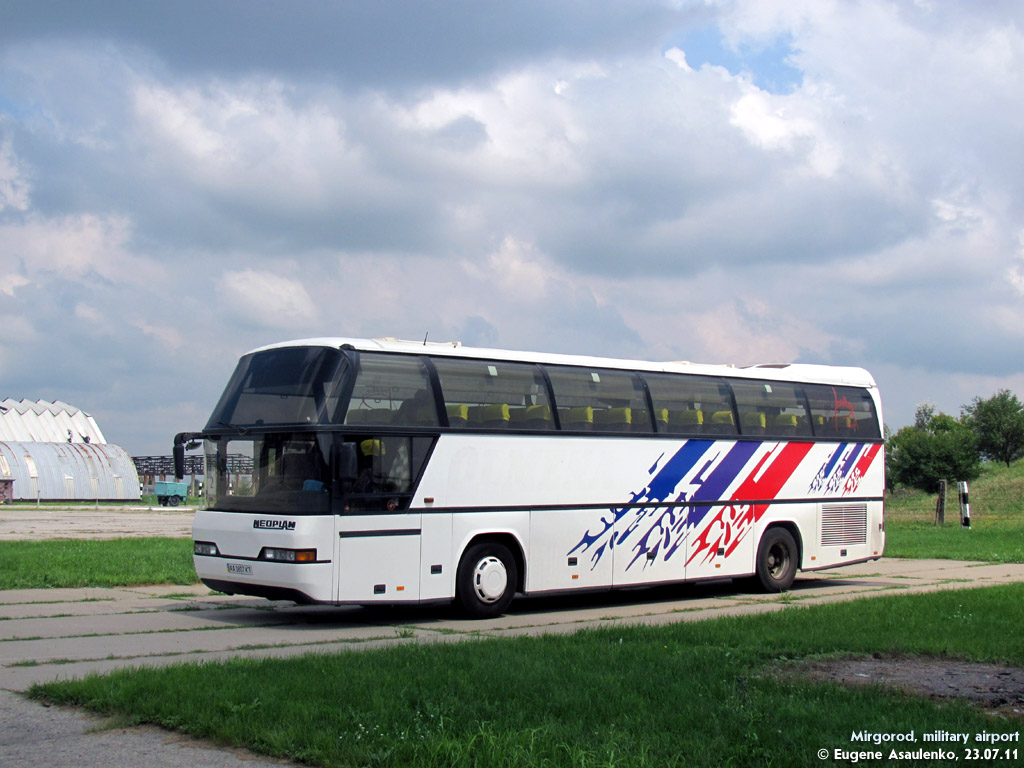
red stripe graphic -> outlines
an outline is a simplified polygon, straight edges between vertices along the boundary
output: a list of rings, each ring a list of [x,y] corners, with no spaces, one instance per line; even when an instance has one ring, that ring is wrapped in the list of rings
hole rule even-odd
[[[881,444],[874,444],[869,448],[861,458],[858,463],[855,470],[861,478],[867,473],[870,466],[881,449]]]
[[[809,443],[787,443],[779,452],[772,451],[764,455],[733,494],[731,501],[738,502],[749,500],[775,498],[813,446]],[[704,529],[696,540],[693,552],[688,560],[687,565],[702,553],[706,553],[704,562],[714,558],[719,548],[725,547],[725,557],[729,556],[753,526],[763,515],[770,504],[747,505],[733,504],[721,509]],[[764,472],[758,477],[764,467]]]
[[[843,494],[846,495],[855,493],[862,479],[877,455],[881,449],[881,445],[876,444],[869,447],[860,458],[854,469],[847,478],[843,488]]]

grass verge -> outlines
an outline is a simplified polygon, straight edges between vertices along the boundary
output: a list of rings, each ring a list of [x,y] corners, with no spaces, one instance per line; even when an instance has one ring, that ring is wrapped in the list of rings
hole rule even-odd
[[[42,588],[112,587],[145,584],[177,584],[186,585],[198,583],[192,560],[192,542],[188,539],[154,537],[98,540],[61,539],[44,541],[0,541],[0,590]]]
[[[872,688],[851,689],[790,679],[765,671],[791,659],[851,654],[921,654],[1024,665],[1024,584],[1001,587],[880,598],[812,607],[788,607],[779,613],[650,627],[610,627],[568,635],[417,645],[289,659],[246,660],[134,670],[32,687],[31,697],[81,706],[133,723],[153,723],[203,737],[321,766],[635,766],[830,765],[817,757],[819,750],[868,748],[851,740],[851,733],[953,732],[1019,732],[1022,722],[983,714],[960,701],[942,704]]]
[[[885,555],[893,557],[928,558],[1024,563],[1024,461],[1017,461],[1009,467],[999,464],[986,464],[982,476],[970,487],[971,527],[967,529],[961,526],[959,504],[955,482],[951,484],[946,500],[946,523],[940,527],[934,524],[937,495],[906,489],[887,494],[885,503],[887,540]]]
[[[887,538],[885,555],[889,557],[928,558],[1015,563],[1024,563],[1024,513],[1021,522],[1016,524],[994,524],[982,522],[975,524],[969,529],[962,529],[958,523],[948,524],[940,527],[930,523],[900,522],[886,522]]]

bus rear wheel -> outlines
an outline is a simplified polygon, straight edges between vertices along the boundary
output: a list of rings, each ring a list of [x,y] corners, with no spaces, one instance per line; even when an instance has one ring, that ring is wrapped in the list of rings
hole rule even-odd
[[[482,542],[469,548],[460,561],[456,581],[458,599],[466,613],[473,618],[491,618],[499,616],[507,610],[515,594],[518,575],[516,562],[508,548],[498,542]]]
[[[761,587],[768,592],[783,592],[791,587],[796,575],[798,556],[796,543],[789,531],[784,528],[776,527],[768,530],[762,538],[759,545],[756,564],[757,568],[756,574]]]

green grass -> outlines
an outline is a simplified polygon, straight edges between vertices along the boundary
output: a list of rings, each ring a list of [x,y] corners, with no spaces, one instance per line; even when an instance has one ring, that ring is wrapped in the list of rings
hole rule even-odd
[[[140,504],[156,508],[160,506],[157,496],[154,494],[143,494],[140,499]],[[203,503],[201,498],[188,495],[182,506],[195,508]],[[168,507],[169,510],[174,508]]]
[[[187,539],[153,537],[104,540],[61,539],[42,541],[0,541],[0,590],[42,588],[112,587],[145,584],[194,584],[198,582],[192,560],[192,541]]]
[[[929,558],[1024,563],[1024,461],[1019,461],[1008,467],[997,464],[986,465],[983,475],[970,485],[971,529],[962,529],[956,486],[952,482],[946,498],[946,523],[942,526],[934,525],[937,494],[926,494],[911,490],[901,490],[886,496],[886,556],[896,557]]]
[[[41,501],[27,500],[21,500],[14,502],[11,506],[15,508],[34,507],[67,509],[65,508],[91,508],[95,507],[127,509],[133,507],[160,507],[156,494],[144,494],[137,500],[45,500]],[[189,495],[183,506],[194,507],[199,506],[202,502],[201,498]]]
[[[961,702],[941,704],[873,688],[851,689],[796,680],[775,671],[795,659],[852,654],[924,654],[1024,665],[1024,584],[1001,587],[871,599],[816,607],[786,607],[781,613],[651,627],[610,627],[561,636],[428,644],[287,659],[245,660],[134,670],[32,687],[32,698],[85,706],[128,723],[153,723],[224,743],[324,766],[616,766],[831,765],[817,758],[817,749],[865,748],[850,741],[851,732],[1020,731],[1022,722],[986,715]]]

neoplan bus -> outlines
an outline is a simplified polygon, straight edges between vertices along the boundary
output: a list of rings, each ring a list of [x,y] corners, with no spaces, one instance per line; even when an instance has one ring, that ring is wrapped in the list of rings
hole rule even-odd
[[[261,348],[243,356],[203,432],[176,435],[174,455],[180,468],[186,449],[204,445],[208,508],[195,514],[194,567],[205,584],[219,592],[323,604],[421,603],[457,600],[473,618],[501,615],[515,596],[748,576],[769,591],[789,590],[798,569],[814,570],[878,559],[884,551],[884,464],[880,400],[873,378],[862,369],[805,365],[737,367],[631,361],[397,341],[327,338],[288,342]]]

